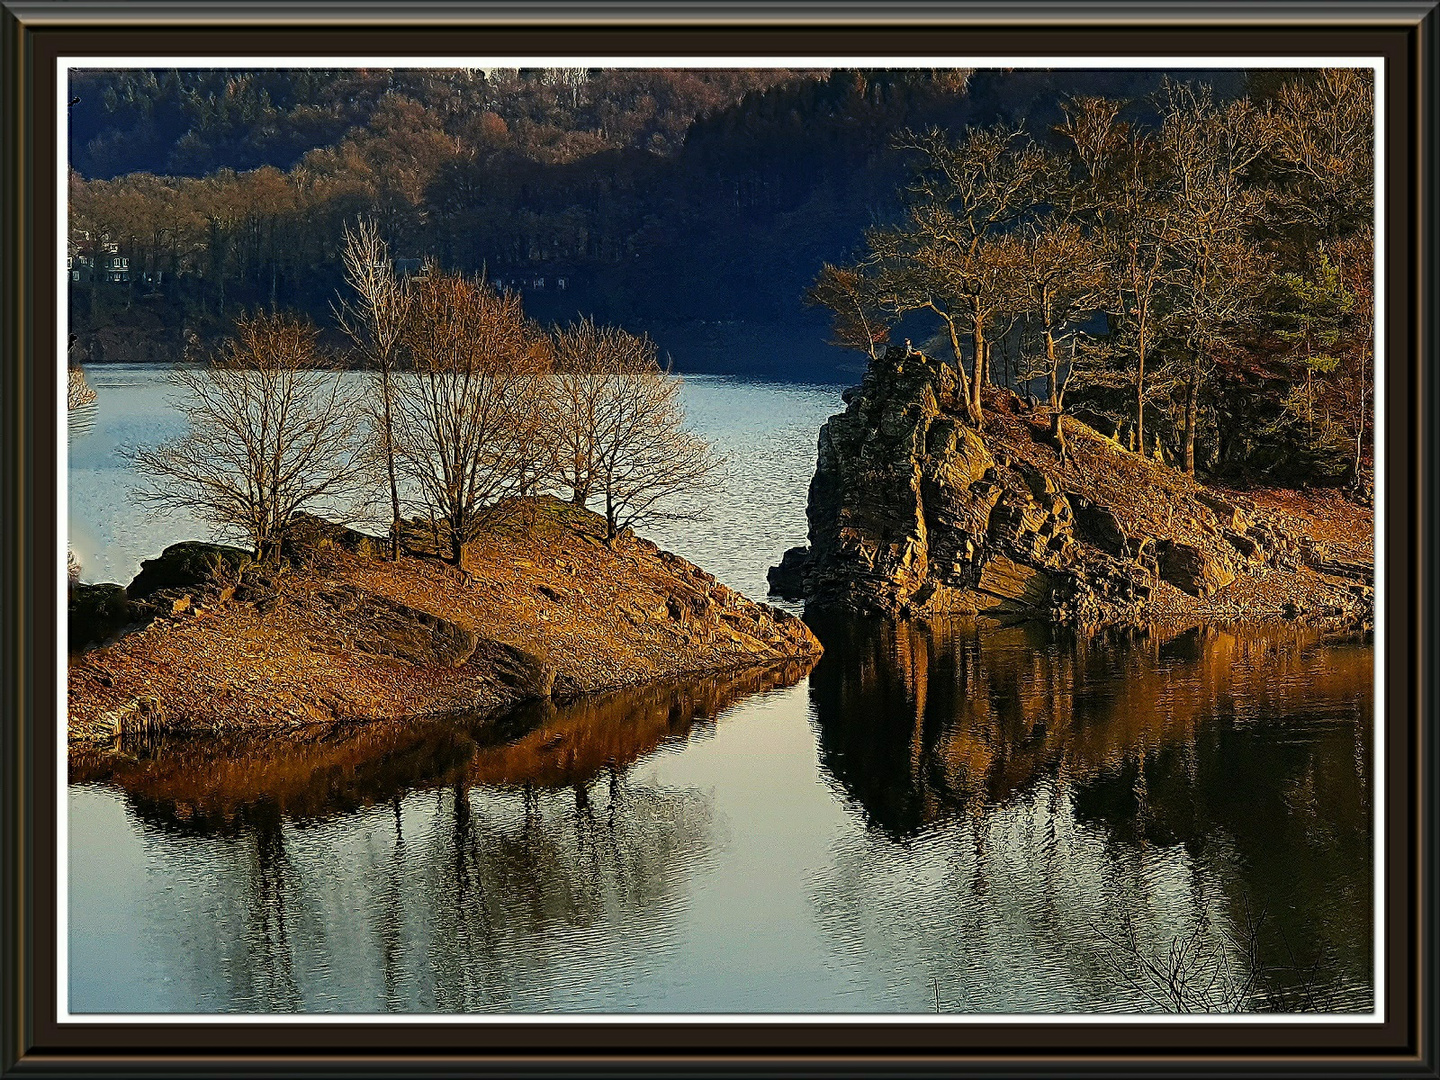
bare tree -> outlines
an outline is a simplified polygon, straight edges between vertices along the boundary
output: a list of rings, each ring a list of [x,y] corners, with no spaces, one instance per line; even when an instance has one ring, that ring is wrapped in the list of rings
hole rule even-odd
[[[1030,341],[1038,343],[1023,356],[1022,375],[1027,383],[1034,378],[1045,378],[1048,404],[1052,410],[1062,410],[1065,392],[1076,370],[1073,361],[1073,341],[1082,323],[1090,317],[1098,303],[1103,285],[1095,246],[1077,225],[1048,218],[1030,222],[1005,239],[1010,250],[1003,260],[1013,267],[1015,301],[1028,326]]]
[[[394,383],[408,308],[408,291],[395,274],[388,249],[372,219],[360,219],[353,229],[346,225],[343,236],[342,258],[346,281],[355,296],[342,299],[336,307],[336,320],[373,376],[376,400],[372,418],[389,487],[391,507],[390,556],[392,560],[399,558],[401,514],[394,439]]]
[[[1255,317],[1264,263],[1250,232],[1262,201],[1259,191],[1242,182],[1246,171],[1264,150],[1260,116],[1245,98],[1222,106],[1214,102],[1208,87],[1171,83],[1166,86],[1165,115],[1157,138],[1174,177],[1172,246],[1175,284],[1168,323],[1183,360],[1183,451],[1185,472],[1194,475],[1200,392],[1219,354],[1230,346],[1240,328]]]
[[[398,469],[414,484],[433,521],[446,523],[452,563],[462,565],[465,545],[479,534],[483,513],[504,497],[525,492],[540,473],[540,390],[549,355],[541,333],[525,318],[517,295],[496,291],[483,281],[454,274],[430,274],[413,285],[402,341],[412,370],[395,379],[395,440]]]
[[[889,340],[891,328],[889,314],[884,308],[877,290],[877,282],[864,266],[836,266],[825,262],[812,287],[804,294],[807,304],[826,307],[833,313],[832,328],[832,343],[843,348],[854,348],[865,352],[872,360],[876,358],[878,348]]]
[[[597,484],[605,422],[610,421],[615,388],[611,380],[623,374],[638,371],[653,360],[655,349],[647,337],[631,335],[616,327],[597,325],[591,318],[584,318],[554,333],[554,371],[550,381],[548,403],[551,414],[552,443],[554,451],[553,476],[576,506],[586,506]]]
[[[1345,232],[1368,225],[1373,210],[1374,184],[1374,76],[1365,69],[1322,69],[1314,80],[1293,80],[1282,86],[1265,118],[1268,161],[1282,181],[1271,193],[1270,213],[1283,225],[1299,228],[1307,246],[1317,241],[1333,240]]]
[[[175,369],[170,381],[186,393],[178,408],[189,424],[189,432],[158,447],[131,452],[133,463],[155,483],[136,492],[136,501],[164,513],[185,508],[222,531],[242,534],[259,560],[277,560],[293,514],[302,509],[345,510],[359,492],[355,412],[343,394],[340,373],[324,365],[311,324],[286,315],[259,314],[238,319],[235,333],[207,367]]]
[[[719,481],[724,462],[707,441],[688,430],[680,396],[681,381],[659,366],[650,340],[618,332],[621,340],[629,339],[618,367],[599,376],[600,388],[594,424],[593,497],[603,500],[607,542],[613,544],[621,531],[650,520],[693,518],[701,512],[697,509],[677,509],[672,502],[677,497],[702,495]]]

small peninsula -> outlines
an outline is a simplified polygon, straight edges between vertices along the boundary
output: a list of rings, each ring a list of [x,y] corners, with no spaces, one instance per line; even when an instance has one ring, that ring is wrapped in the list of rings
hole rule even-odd
[[[1120,442],[1071,415],[1056,415],[1008,390],[990,387],[983,430],[966,421],[954,367],[917,351],[891,347],[873,361],[861,385],[846,392],[847,409],[822,427],[808,502],[809,546],[791,549],[770,573],[772,594],[807,600],[811,608],[897,616],[980,615],[1003,619],[1037,619],[1078,628],[1172,620],[1296,619],[1362,629],[1374,624],[1373,509],[1328,489],[1233,489],[1206,485],[1161,461],[1127,450]]]
[[[605,518],[549,496],[513,500],[467,551],[463,569],[448,565],[425,548],[431,531],[415,522],[404,537],[407,554],[392,563],[383,540],[306,515],[296,518],[279,565],[256,563],[241,549],[192,542],[172,546],[145,566],[130,586],[80,585],[71,600],[71,659],[68,672],[69,739],[73,750],[113,744],[119,735],[151,733],[295,732],[307,725],[392,719],[493,714],[527,701],[569,699],[679,675],[764,667],[819,657],[821,645],[801,620],[782,610],[749,600],[687,561],[627,532],[607,544]]]

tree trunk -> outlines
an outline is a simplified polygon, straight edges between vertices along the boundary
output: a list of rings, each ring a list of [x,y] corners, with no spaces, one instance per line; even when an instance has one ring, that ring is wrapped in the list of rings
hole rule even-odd
[[[400,510],[393,433],[393,393],[391,381],[391,359],[387,357],[381,359],[380,371],[383,413],[383,430],[382,435],[391,500],[392,516],[390,535],[390,561],[398,561],[402,520]]]
[[[455,520],[451,520],[450,525],[451,534],[450,539],[450,560],[455,567],[463,567],[463,560],[464,538],[463,526]]]
[[[391,495],[392,511],[391,547],[390,559],[398,562],[402,522],[398,494],[398,487],[395,464],[391,408],[387,389],[385,422],[386,426],[386,447],[388,476]]]
[[[1143,453],[1144,441],[1144,427],[1143,420],[1145,367],[1147,346],[1145,334],[1143,330],[1139,336],[1138,351],[1138,358],[1136,382],[1136,415],[1135,426],[1136,444],[1141,447]]]
[[[973,317],[972,333],[974,356],[974,367],[971,378],[969,412],[972,420],[977,428],[983,426],[982,395],[982,387],[985,375],[987,343],[985,335],[983,318],[977,310]]]
[[[1366,364],[1365,354],[1361,352],[1361,359],[1357,413],[1357,425],[1355,467],[1355,478],[1358,486],[1361,473],[1365,427],[1365,400],[1364,387]]]
[[[1050,408],[1055,411],[1059,410],[1058,387],[1058,362],[1053,334],[1051,328],[1047,325],[1045,333],[1045,337],[1047,360],[1047,381],[1048,399]]]
[[[965,370],[963,362],[962,350],[954,320],[939,310],[933,303],[930,308],[941,316],[946,325],[950,339],[957,373],[960,384],[961,399],[965,404],[968,413],[970,409],[970,382]]]
[[[1198,358],[1194,362],[1187,387],[1186,398],[1184,458],[1184,466],[1186,474],[1193,477],[1195,473],[1195,448],[1198,405],[1199,363]]]

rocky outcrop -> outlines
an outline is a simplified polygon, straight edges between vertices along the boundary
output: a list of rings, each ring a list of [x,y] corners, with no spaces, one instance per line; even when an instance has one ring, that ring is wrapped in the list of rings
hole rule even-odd
[[[808,503],[809,545],[788,550],[769,574],[772,593],[824,608],[904,617],[967,614],[1013,619],[1040,618],[1081,627],[1146,621],[1154,615],[1194,615],[1205,603],[1218,613],[1237,577],[1277,575],[1234,599],[1238,614],[1282,614],[1293,591],[1315,590],[1310,608],[1339,606],[1362,621],[1367,615],[1348,587],[1296,578],[1310,551],[1295,534],[1303,527],[1284,513],[1268,512],[1237,495],[1210,490],[1159,461],[1127,451],[1112,437],[1068,416],[1028,407],[1012,393],[991,391],[983,431],[968,423],[953,366],[913,351],[892,348],[872,363],[862,384],[845,393],[846,409],[821,427]],[[1369,564],[1316,554],[1307,564],[1329,575],[1364,577]]]
[[[921,354],[892,350],[875,362],[844,413],[832,418],[820,431],[817,466],[809,497],[810,546],[789,551],[771,576],[772,588],[782,595],[807,598],[814,606],[895,615],[980,614],[1015,616],[1059,610],[1079,599],[1087,610],[1111,601],[1128,604],[1143,600],[1153,582],[1149,570],[1129,560],[1131,542],[1108,509],[1084,500],[1074,504],[1049,472],[1030,462],[995,454],[984,436],[963,420],[954,368]],[[1098,543],[1094,550],[1077,543],[1076,526]]]

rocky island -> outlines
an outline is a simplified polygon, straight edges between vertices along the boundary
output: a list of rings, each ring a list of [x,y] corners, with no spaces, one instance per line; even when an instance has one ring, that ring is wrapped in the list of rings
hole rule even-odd
[[[753,669],[815,660],[821,645],[801,620],[783,611],[747,599],[685,560],[628,533],[607,545],[604,518],[551,497],[521,499],[467,551],[463,569],[450,566],[423,549],[431,530],[416,523],[398,562],[385,559],[383,540],[306,515],[295,522],[279,565],[256,563],[241,549],[194,542],[172,545],[127,586],[77,585],[71,598],[68,708],[71,751],[110,745],[126,734],[295,732],[309,725],[492,714],[527,701],[566,700],[682,674]]]
[[[872,362],[862,384],[845,393],[847,409],[823,425],[808,502],[809,546],[791,549],[770,572],[771,594],[805,599],[812,608],[908,617],[966,614],[1009,619],[1035,618],[1080,628],[1181,619],[1306,619],[1363,628],[1373,623],[1373,510],[1332,490],[1232,489],[1206,485],[1161,461],[1129,451],[1120,442],[1071,416],[1055,416],[1008,391],[992,390],[982,431],[967,422],[953,367],[919,352],[892,347]]]

